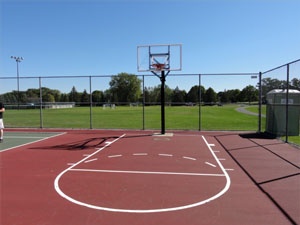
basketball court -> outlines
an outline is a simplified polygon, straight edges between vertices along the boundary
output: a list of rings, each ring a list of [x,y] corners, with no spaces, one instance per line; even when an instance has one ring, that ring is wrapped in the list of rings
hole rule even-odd
[[[299,150],[294,148],[275,139],[266,139],[229,132],[168,132],[164,135],[146,131],[59,130],[46,132],[43,129],[42,138],[0,152],[1,160],[1,224],[70,224],[74,225],[93,224],[232,224],[299,224],[299,202],[295,200],[300,193],[299,184]],[[12,137],[22,137],[22,132],[11,132],[6,132]],[[38,137],[38,132],[26,131],[25,136]]]
[[[232,132],[219,132],[165,131],[165,104],[164,91],[166,78],[170,71],[180,71],[182,66],[182,48],[180,43],[171,45],[153,45],[137,46],[138,72],[151,72],[161,80],[161,132],[138,130],[20,130],[5,130],[5,142],[0,144],[1,170],[1,224],[26,225],[30,224],[39,225],[94,225],[98,224],[107,225],[115,224],[130,225],[180,225],[184,224],[197,225],[269,224],[277,225],[300,224],[299,206],[300,186],[300,150],[276,139],[270,139],[260,134],[252,134]]]

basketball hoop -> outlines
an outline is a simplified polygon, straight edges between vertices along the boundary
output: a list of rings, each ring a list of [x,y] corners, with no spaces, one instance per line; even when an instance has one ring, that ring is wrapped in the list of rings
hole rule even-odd
[[[156,64],[152,64],[151,67],[152,67],[154,71],[161,71],[165,69],[165,64],[157,63]]]
[[[169,44],[165,45],[163,44],[161,45],[143,45],[137,47],[137,68],[139,72],[143,72],[147,71],[151,72],[160,79],[161,83],[161,90],[160,94],[161,104],[161,134],[165,134],[165,85],[166,77],[170,71],[181,71],[182,51],[182,44]],[[171,61],[171,53],[172,55],[172,64]]]

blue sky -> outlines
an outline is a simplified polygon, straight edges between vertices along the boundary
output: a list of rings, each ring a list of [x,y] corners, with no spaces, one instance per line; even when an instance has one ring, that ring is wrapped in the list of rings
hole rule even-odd
[[[182,73],[243,73],[264,71],[277,66],[300,58],[300,0],[141,0],[9,0],[2,0],[0,4],[1,35],[0,46],[0,77],[16,77],[16,63],[9,56],[21,56],[25,58],[20,65],[20,76],[34,76],[109,75],[124,72],[138,74],[137,69],[137,46],[148,44],[167,44],[182,43]],[[255,81],[236,78],[232,79],[211,77],[206,79],[209,86],[217,82],[216,91],[234,88],[243,88],[247,84],[255,85]],[[167,78],[166,84],[173,88],[177,86],[181,89],[188,89],[194,84],[195,80],[189,78],[176,80]],[[0,93],[16,88],[10,87],[11,83],[0,80]],[[70,87],[60,84],[59,88],[63,91],[69,91]],[[59,85],[57,81],[51,80],[48,85]]]

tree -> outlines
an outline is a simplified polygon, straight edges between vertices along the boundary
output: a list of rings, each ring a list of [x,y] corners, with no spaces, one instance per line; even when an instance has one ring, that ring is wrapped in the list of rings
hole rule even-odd
[[[210,87],[206,90],[206,91],[204,95],[204,102],[207,104],[215,104],[215,103],[217,100],[217,95],[215,91]]]
[[[147,104],[147,103],[151,102],[151,92],[152,88],[150,87],[145,87],[144,90],[144,100],[145,102],[143,103]]]
[[[172,97],[172,103],[175,104],[185,103],[186,95],[186,91],[184,90],[180,90],[178,87],[178,86],[173,90]]]
[[[116,102],[137,102],[142,92],[141,91],[141,80],[135,75],[133,74],[121,73],[116,76],[113,76],[109,84],[110,84],[110,90],[109,88],[112,98],[112,100]]]
[[[84,91],[81,95],[81,102],[84,103],[90,102],[90,96],[87,92],[85,88]]]
[[[291,81],[291,88],[300,90],[300,77],[299,79],[295,78],[294,77]]]
[[[187,94],[187,96],[186,100],[189,102],[195,102],[193,103],[199,102],[199,95],[200,97],[199,89],[199,85],[196,85],[192,87]],[[201,88],[201,103],[203,100],[203,94],[205,93],[205,89],[202,85]]]
[[[217,94],[218,100],[218,101],[222,103],[226,103],[230,102],[229,97],[228,91],[225,90],[224,92],[220,92]]]
[[[39,98],[39,89],[34,89],[30,88],[32,89],[28,89],[26,93],[27,97],[28,98],[35,99]]]
[[[104,100],[104,93],[102,91],[96,90],[92,92],[92,101],[95,102],[103,102]]]
[[[55,102],[55,98],[52,94],[48,92],[46,95],[43,95],[43,101],[46,102]]]
[[[228,95],[229,101],[231,103],[235,103],[241,100],[239,98],[240,94],[240,90],[238,89],[231,89],[233,90],[229,90],[225,93]]]
[[[270,91],[274,89],[279,89],[286,88],[286,81],[281,81],[277,79],[273,79],[269,77],[267,78],[262,79],[261,83],[262,85],[262,93],[264,96]]]
[[[152,97],[152,102],[157,103],[159,103],[161,98],[160,96],[162,95],[160,95],[161,89],[161,85],[156,86],[154,87],[151,95]]]
[[[75,86],[73,86],[71,92],[69,94],[69,100],[72,102],[79,102],[80,101],[79,96],[80,98],[79,94],[76,89]]]
[[[250,85],[249,85],[243,89],[240,93],[240,97],[239,99],[244,102],[245,101],[249,102],[249,104],[253,101],[258,101],[258,91],[254,86]]]
[[[172,102],[172,98],[173,90],[166,85],[165,86],[165,102]],[[161,99],[159,99],[159,102],[161,102]],[[161,86],[162,85],[159,85],[159,89]],[[159,96],[160,98],[160,94],[162,93],[158,92],[160,93]],[[161,91],[161,89],[158,90]]]
[[[64,94],[61,94],[60,98],[60,102],[69,102],[69,98],[67,94],[63,93]]]
[[[14,92],[11,92],[3,94],[0,96],[1,98],[0,97],[1,102],[8,103],[17,103],[17,91],[12,91]]]

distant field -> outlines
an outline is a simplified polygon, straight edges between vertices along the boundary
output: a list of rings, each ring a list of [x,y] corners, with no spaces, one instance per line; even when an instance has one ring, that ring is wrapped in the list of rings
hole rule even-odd
[[[246,107],[247,110],[252,112],[257,113],[259,112],[258,106],[249,106],[251,107]],[[266,107],[264,104],[262,107],[262,115],[266,115]]]
[[[4,119],[6,127],[51,128],[78,128],[87,129],[91,128],[96,129],[148,129],[161,130],[161,110],[160,106],[148,106],[144,108],[144,116],[143,113],[143,107],[118,106],[114,109],[98,107],[93,107],[91,111],[89,107],[78,107],[67,109],[44,109],[41,114],[40,109],[14,110],[6,110]],[[165,125],[167,130],[203,130],[250,131],[258,131],[258,117],[238,112],[235,110],[239,105],[226,105],[224,106],[203,106],[199,111],[199,107],[179,106],[167,106],[165,109]],[[295,137],[289,137],[289,141],[300,145],[300,136]],[[252,106],[245,109],[258,114],[258,106]],[[265,128],[265,119],[263,116],[262,121],[262,132]],[[266,115],[266,109],[263,105],[261,114]]]
[[[5,123],[7,127],[32,127],[59,128],[89,128],[92,124],[92,128],[117,129],[160,129],[161,125],[160,114],[160,106],[148,106],[144,108],[144,117],[143,114],[143,107],[118,106],[114,109],[98,107],[93,107],[91,111],[89,107],[78,107],[67,109],[44,109],[41,114],[39,109],[15,110],[7,110],[5,113]],[[222,107],[216,106],[202,106],[199,112],[199,107],[179,106],[166,106],[165,112],[166,129],[199,130],[199,126],[201,130],[235,130],[258,131],[258,117],[237,112],[235,109],[237,105],[227,105]],[[201,121],[199,121],[199,114],[201,114]],[[40,119],[42,117],[42,123]]]

